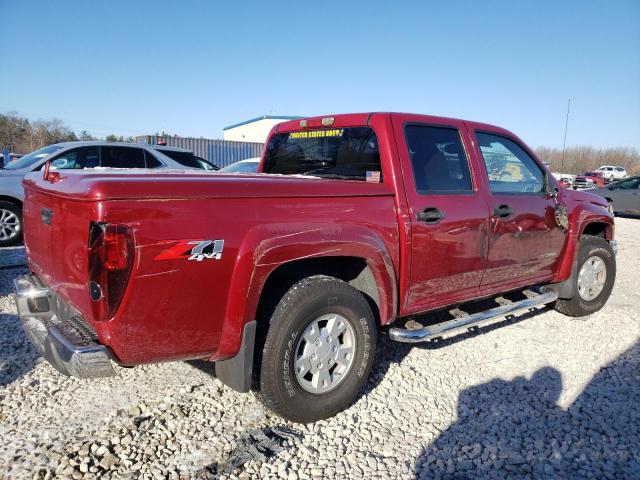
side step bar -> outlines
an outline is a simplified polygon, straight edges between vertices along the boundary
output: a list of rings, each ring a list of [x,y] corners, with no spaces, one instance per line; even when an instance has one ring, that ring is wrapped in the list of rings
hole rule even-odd
[[[460,310],[456,309],[455,318],[441,323],[417,329],[391,328],[388,333],[393,340],[406,343],[415,343],[427,341],[449,334],[459,332],[474,327],[478,327],[496,320],[501,317],[510,315],[553,302],[558,298],[557,292],[542,288],[534,294],[529,290],[524,292],[527,298],[518,302],[506,303],[501,302],[500,306],[498,307],[466,316],[459,314]]]

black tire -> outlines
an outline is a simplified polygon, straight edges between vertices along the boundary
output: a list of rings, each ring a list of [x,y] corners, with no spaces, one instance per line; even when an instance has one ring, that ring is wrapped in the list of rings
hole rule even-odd
[[[0,201],[0,221],[1,221],[3,212],[10,212],[17,217],[18,221],[18,233],[10,238],[1,238],[3,235],[3,231],[0,230],[0,247],[10,246],[18,243],[22,240],[23,236],[22,219],[22,212],[21,208],[17,204],[7,201]],[[4,232],[8,232],[8,230],[4,230]],[[2,227],[0,224],[0,228]]]
[[[292,286],[279,302],[271,318],[259,361],[254,371],[254,388],[256,395],[264,405],[282,417],[294,422],[307,423],[331,417],[351,404],[365,385],[373,364],[377,338],[377,326],[374,315],[364,295],[344,281],[328,276],[318,275],[303,279]],[[315,393],[305,390],[297,378],[294,369],[294,361],[299,343],[306,328],[320,316],[337,313],[349,323],[355,342],[353,359],[343,378],[331,390],[324,393]]]
[[[555,304],[555,309],[559,312],[572,317],[579,317],[588,315],[594,313],[602,308],[608,299],[615,283],[616,269],[615,255],[609,242],[602,238],[588,235],[585,235],[580,238],[578,248],[578,264],[576,273],[572,279],[574,283],[574,296],[570,299],[558,299]],[[600,257],[604,262],[606,270],[606,277],[604,285],[600,293],[594,298],[589,300],[585,300],[578,291],[578,274],[585,262],[593,256]]]

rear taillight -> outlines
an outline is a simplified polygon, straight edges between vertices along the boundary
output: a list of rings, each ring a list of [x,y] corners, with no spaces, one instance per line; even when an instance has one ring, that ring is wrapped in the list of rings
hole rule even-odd
[[[114,316],[123,298],[133,265],[134,255],[134,248],[133,233],[130,227],[122,225],[99,223],[95,222],[91,224],[89,240],[89,293],[91,298],[93,312],[95,320],[107,320]]]

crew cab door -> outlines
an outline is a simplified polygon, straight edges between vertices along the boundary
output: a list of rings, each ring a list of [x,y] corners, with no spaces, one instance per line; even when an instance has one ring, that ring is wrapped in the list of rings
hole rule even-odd
[[[543,280],[553,275],[565,241],[565,232],[556,225],[555,215],[556,199],[546,191],[545,171],[517,139],[495,132],[475,131],[476,154],[482,159],[485,169],[487,189],[492,217],[487,269],[481,285],[482,289],[498,286],[502,289],[530,284],[538,280]]]
[[[403,313],[413,313],[448,304],[463,298],[469,298],[476,295],[486,267],[489,215],[486,199],[478,190],[475,178],[478,167],[471,164],[464,139],[467,135],[462,122],[452,120],[450,124],[429,124],[427,116],[395,116],[392,121],[398,149],[410,219],[409,277],[404,290]]]

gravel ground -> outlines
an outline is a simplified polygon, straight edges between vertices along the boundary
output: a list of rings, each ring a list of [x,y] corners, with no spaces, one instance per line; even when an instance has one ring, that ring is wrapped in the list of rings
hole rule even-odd
[[[269,413],[250,395],[237,394],[212,378],[210,365],[200,362],[177,362],[119,370],[119,377],[97,380],[80,380],[62,377],[41,359],[22,334],[11,294],[11,278],[25,271],[22,267],[5,267],[23,262],[23,249],[0,249],[0,478],[255,478],[470,478],[474,477],[519,478],[640,478],[640,292],[637,275],[640,264],[640,219],[617,219],[619,246],[617,284],[605,309],[585,319],[573,320],[547,309],[436,344],[410,347],[381,338],[377,361],[366,391],[352,407],[333,418],[307,426],[290,424]]]

